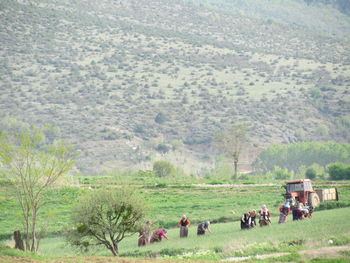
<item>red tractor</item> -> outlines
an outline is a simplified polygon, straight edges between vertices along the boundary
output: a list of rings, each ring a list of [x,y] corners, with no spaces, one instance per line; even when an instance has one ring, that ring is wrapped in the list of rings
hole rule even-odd
[[[301,179],[303,180],[298,180],[286,182],[285,188],[286,192],[284,195],[286,202],[290,202],[291,206],[296,206],[301,203],[305,206],[317,207],[321,202],[329,200],[338,200],[338,193],[336,188],[324,189],[313,189],[310,179]]]

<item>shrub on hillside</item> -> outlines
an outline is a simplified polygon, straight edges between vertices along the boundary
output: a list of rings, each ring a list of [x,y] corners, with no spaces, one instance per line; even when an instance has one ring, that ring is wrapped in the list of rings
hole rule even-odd
[[[159,112],[155,118],[155,122],[159,124],[162,124],[167,121],[167,119],[164,113],[160,112],[160,114]]]
[[[175,171],[175,170],[174,166],[170,163],[166,161],[155,161],[153,165],[153,170],[154,174],[158,177],[165,177],[174,175]]]

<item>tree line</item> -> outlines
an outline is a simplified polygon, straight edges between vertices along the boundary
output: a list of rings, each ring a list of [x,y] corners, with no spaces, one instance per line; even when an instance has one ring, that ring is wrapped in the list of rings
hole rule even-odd
[[[310,166],[317,163],[325,168],[328,164],[340,162],[338,163],[350,164],[350,144],[330,142],[303,142],[301,143],[296,143],[285,145],[276,144],[269,147],[261,152],[252,164],[253,167],[256,172],[263,172],[272,171],[277,166],[292,171],[297,172],[300,167],[305,166]]]

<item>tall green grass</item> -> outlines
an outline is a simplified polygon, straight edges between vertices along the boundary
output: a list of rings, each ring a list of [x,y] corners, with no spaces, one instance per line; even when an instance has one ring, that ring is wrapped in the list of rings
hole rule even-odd
[[[217,260],[232,256],[250,256],[280,252],[296,253],[299,249],[306,249],[310,247],[318,247],[329,246],[328,240],[332,240],[334,245],[341,245],[350,244],[350,222],[347,217],[350,213],[350,208],[343,208],[339,209],[315,212],[312,219],[308,219],[301,221],[290,221],[284,224],[277,224],[278,218],[273,216],[272,221],[271,227],[257,227],[251,230],[240,230],[240,226],[239,222],[234,222],[215,224],[211,226],[212,232],[200,237],[196,236],[196,226],[190,226],[189,237],[185,239],[179,237],[179,230],[176,228],[169,229],[168,235],[170,240],[165,240],[160,243],[154,244],[144,247],[137,247],[137,235],[123,240],[120,245],[120,249],[122,256],[135,257],[168,257],[177,258],[208,259]],[[42,255],[59,256],[69,256],[76,255],[77,252],[67,245],[62,237],[48,238],[43,240],[40,252]],[[102,248],[87,254],[88,255],[95,253],[98,255],[109,256],[112,254],[107,250]]]

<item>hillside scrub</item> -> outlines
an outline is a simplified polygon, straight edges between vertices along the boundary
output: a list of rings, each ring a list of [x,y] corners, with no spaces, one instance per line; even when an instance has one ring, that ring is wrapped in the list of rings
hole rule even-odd
[[[127,4],[102,0],[98,2],[39,0],[29,1],[1,1],[0,43],[3,48],[0,52],[1,100],[4,104],[0,113],[0,122],[10,122],[13,118],[33,124],[49,123],[58,127],[63,138],[69,139],[81,152],[77,160],[77,167],[81,172],[93,174],[118,167],[137,168],[151,167],[153,162],[163,157],[178,167],[182,165],[187,173],[204,174],[212,167],[216,153],[212,147],[214,135],[219,131],[227,130],[233,123],[246,122],[252,124],[253,135],[242,160],[246,169],[260,151],[273,143],[287,144],[304,141],[349,141],[348,78],[350,72],[349,59],[349,19],[334,8],[317,4],[308,6],[302,1],[279,1],[257,0],[235,1],[201,1],[136,0]],[[168,146],[174,141],[180,142],[177,149]],[[7,130],[9,126],[0,124],[0,130]],[[317,90],[316,97],[308,91]],[[158,144],[152,146],[151,140],[157,140]]]

